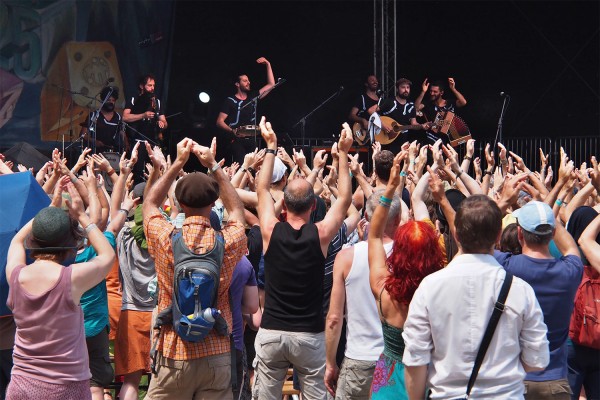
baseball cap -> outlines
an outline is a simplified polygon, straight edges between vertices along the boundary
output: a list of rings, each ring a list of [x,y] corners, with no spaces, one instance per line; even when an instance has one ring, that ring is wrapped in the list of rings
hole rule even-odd
[[[543,235],[551,233],[555,226],[555,218],[552,209],[548,204],[538,201],[530,201],[525,205],[512,213],[517,219],[518,225],[523,229],[531,233]],[[551,227],[546,229],[539,227],[542,225],[548,225]]]

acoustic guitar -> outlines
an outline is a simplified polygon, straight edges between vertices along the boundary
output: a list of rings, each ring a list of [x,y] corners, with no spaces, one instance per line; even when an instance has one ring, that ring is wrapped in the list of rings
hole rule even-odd
[[[363,128],[361,124],[358,122],[353,123],[352,131],[355,139],[358,145],[364,145],[368,143],[369,141],[368,130]]]
[[[401,125],[393,119],[385,116],[381,116],[381,120],[382,124],[386,124],[392,127],[392,132],[388,133],[384,132],[383,129],[378,129],[374,137],[375,141],[376,141],[383,145],[390,144],[399,137],[403,133],[409,130],[421,130],[423,126],[419,125]]]

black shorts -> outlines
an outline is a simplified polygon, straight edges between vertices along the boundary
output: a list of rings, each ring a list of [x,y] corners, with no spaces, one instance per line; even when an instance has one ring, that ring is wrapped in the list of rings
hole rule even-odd
[[[86,338],[87,347],[89,359],[89,366],[92,376],[90,382],[90,386],[95,387],[106,387],[114,380],[114,371],[110,361],[109,350],[108,327],[95,336]]]

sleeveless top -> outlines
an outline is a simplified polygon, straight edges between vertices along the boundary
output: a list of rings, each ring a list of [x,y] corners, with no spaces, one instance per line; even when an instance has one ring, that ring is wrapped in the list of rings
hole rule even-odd
[[[372,361],[377,361],[384,348],[382,326],[378,314],[376,302],[371,290],[369,281],[368,246],[366,241],[355,243],[352,266],[345,280],[346,302],[346,308],[345,312],[347,324],[346,335],[347,342],[345,356],[353,360]],[[393,242],[385,245],[386,251],[391,250]]]
[[[265,271],[265,306],[261,324],[261,328],[294,332],[320,333],[324,331],[324,319],[322,314],[323,292],[323,282],[325,258],[321,249],[318,231],[316,225],[309,223],[296,230],[288,222],[278,222],[274,227],[268,249],[264,255]]]
[[[382,326],[384,345],[384,349],[383,354],[390,358],[394,359],[402,363],[402,361],[405,345],[402,336],[403,329],[388,324],[383,314],[381,302],[381,296],[385,288],[382,288],[379,298],[379,310],[381,314],[382,322]]]
[[[13,374],[32,378],[47,382],[62,384],[91,379],[83,322],[83,313],[81,307],[73,302],[71,291],[71,280],[72,266],[62,268],[58,281],[50,289],[39,295],[30,294],[21,286],[18,280],[21,270],[26,266],[20,265],[15,268],[12,274],[7,304],[13,313],[17,328],[13,356]]]

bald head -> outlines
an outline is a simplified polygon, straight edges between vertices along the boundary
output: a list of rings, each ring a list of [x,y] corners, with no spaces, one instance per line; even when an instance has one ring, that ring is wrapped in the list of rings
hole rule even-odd
[[[313,207],[315,201],[313,187],[309,182],[303,179],[295,179],[290,181],[284,190],[284,202],[287,210],[292,213],[297,214],[301,214],[309,210]]]

